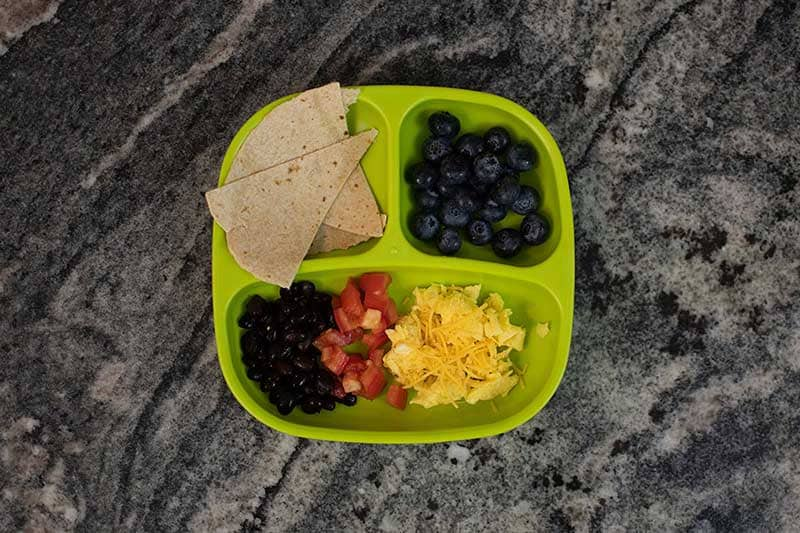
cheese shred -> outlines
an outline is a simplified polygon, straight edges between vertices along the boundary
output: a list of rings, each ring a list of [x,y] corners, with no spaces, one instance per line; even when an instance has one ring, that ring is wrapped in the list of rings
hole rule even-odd
[[[492,293],[478,306],[481,285],[463,287],[432,285],[413,290],[414,304],[409,314],[402,317],[393,329],[386,330],[393,348],[384,356],[384,363],[404,388],[412,388],[417,392],[410,402],[428,408],[438,405],[451,404],[457,406],[457,402],[463,400],[470,404],[506,395],[520,380],[509,357],[512,350],[522,350],[525,338],[525,329],[510,323],[511,309],[504,309],[504,302],[498,294]]]

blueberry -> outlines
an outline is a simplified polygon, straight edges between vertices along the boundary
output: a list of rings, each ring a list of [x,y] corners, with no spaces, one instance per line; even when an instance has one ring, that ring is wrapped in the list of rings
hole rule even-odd
[[[494,153],[499,153],[503,152],[510,142],[510,136],[507,130],[498,126],[489,129],[484,136],[484,140],[488,149]]]
[[[458,252],[461,246],[461,239],[459,234],[455,229],[449,228],[445,228],[441,233],[437,245],[440,252],[445,255],[452,255]]]
[[[469,133],[461,136],[456,143],[456,151],[471,158],[475,157],[485,150],[485,145],[483,139],[475,134]]]
[[[429,137],[423,144],[423,157],[428,161],[435,162],[440,160],[452,151],[452,145],[450,139],[446,137]]]
[[[503,166],[495,155],[486,153],[478,156],[474,159],[473,164],[474,178],[475,186],[480,185],[490,185],[495,183],[499,178],[502,172]]]
[[[428,119],[429,129],[434,136],[441,136],[449,138],[455,137],[460,129],[460,124],[459,119],[447,112],[440,111],[432,114]]]
[[[506,216],[507,210],[505,207],[498,204],[491,199],[486,201],[482,208],[478,210],[477,215],[481,218],[491,223],[495,223],[501,221]]]
[[[434,210],[440,206],[440,198],[438,194],[426,189],[415,191],[415,203],[418,208],[424,211],[429,211]]]
[[[467,230],[468,241],[475,245],[483,245],[489,243],[492,238],[493,232],[491,224],[482,219],[476,219],[469,223]]]
[[[513,205],[519,195],[521,187],[515,178],[510,176],[506,176],[499,181],[491,191],[491,199],[498,204],[506,206],[510,206]]]
[[[514,145],[509,148],[506,154],[506,163],[512,168],[519,171],[526,171],[532,169],[536,163],[537,157],[536,153],[531,145],[525,141]]]
[[[511,207],[514,212],[521,215],[526,215],[537,210],[540,202],[540,198],[538,192],[534,189],[528,186],[522,185],[517,198]]]
[[[542,217],[535,213],[527,214],[520,225],[520,230],[522,237],[526,244],[531,245],[538,245],[543,243],[547,239],[550,229],[549,223]]]
[[[473,213],[480,208],[480,202],[476,194],[465,187],[457,187],[453,192],[450,198],[454,200],[458,206],[464,209],[469,213]]]
[[[492,242],[492,247],[496,255],[502,258],[510,258],[518,254],[522,247],[523,242],[519,231],[509,228],[505,228],[495,233]]]
[[[469,222],[469,212],[459,205],[458,201],[454,198],[445,200],[440,211],[440,218],[443,225],[450,228],[464,228]]]
[[[470,163],[468,158],[461,154],[455,153],[451,153],[441,160],[439,172],[440,174],[440,182],[446,185],[458,185],[466,183],[470,173]]]
[[[429,241],[435,238],[435,237],[439,231],[441,224],[434,213],[419,212],[412,217],[410,229],[412,234],[417,238],[423,241]]]
[[[442,183],[438,183],[434,190],[439,195],[441,200],[452,197],[456,192],[460,188],[457,186],[449,185]]]
[[[438,179],[438,172],[435,167],[435,166],[427,162],[420,162],[410,168],[406,174],[406,181],[413,187],[417,189],[427,189],[433,187],[436,183]]]

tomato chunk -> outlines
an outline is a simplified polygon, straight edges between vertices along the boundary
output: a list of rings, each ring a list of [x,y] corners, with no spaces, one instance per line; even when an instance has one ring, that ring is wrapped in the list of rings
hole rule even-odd
[[[393,300],[389,299],[386,307],[383,313],[384,318],[389,326],[394,325],[397,321],[399,317],[397,309],[395,304]]]
[[[361,295],[359,290],[351,278],[350,278],[340,296],[341,300],[341,308],[352,318],[359,322],[364,312],[364,309],[361,300]]]
[[[367,366],[367,361],[366,361],[358,355],[350,355],[347,364],[345,368],[345,375],[351,372],[358,374],[366,370]]]
[[[335,329],[327,329],[314,340],[313,345],[320,350],[326,346],[345,346],[351,342],[348,336]]]
[[[370,365],[361,375],[361,381],[362,389],[361,394],[368,399],[373,399],[377,397],[383,389],[386,383],[386,380],[382,368],[375,365]]]
[[[378,293],[366,292],[364,298],[364,305],[369,308],[377,309],[383,313],[385,313],[386,308],[390,299],[388,295],[384,293]]]
[[[360,326],[365,329],[374,330],[379,324],[382,318],[381,311],[376,309],[368,308],[364,313],[361,321]]]
[[[383,366],[383,357],[385,354],[385,350],[382,348],[375,348],[370,350],[368,356],[370,361],[372,361],[374,365],[381,367]]]
[[[340,331],[345,334],[355,329],[358,325],[358,321],[353,319],[344,309],[345,308],[341,307],[333,310],[335,321]]]
[[[380,332],[368,333],[363,336],[362,340],[367,346],[369,350],[371,350],[379,347],[386,343],[389,339],[384,330]]]
[[[344,375],[342,379],[342,384],[343,388],[346,393],[357,393],[361,391],[363,387],[363,385],[359,379],[357,372],[351,372],[347,371]]]
[[[339,296],[337,295],[333,295],[332,298],[332,308],[335,309],[341,307],[341,301]]]
[[[339,375],[343,372],[349,360],[348,355],[338,346],[326,346],[321,351],[321,355],[320,359],[323,365],[334,374]]]
[[[371,333],[377,334],[382,332],[386,330],[387,328],[387,324],[386,320],[382,315],[380,319],[378,322],[375,326],[376,327],[372,328]]]
[[[407,391],[397,384],[393,384],[389,386],[387,393],[387,403],[397,409],[404,410],[406,406],[408,393]]]
[[[391,276],[388,273],[377,272],[373,273],[368,273],[362,274],[359,280],[359,287],[366,293],[385,293],[392,280]]]

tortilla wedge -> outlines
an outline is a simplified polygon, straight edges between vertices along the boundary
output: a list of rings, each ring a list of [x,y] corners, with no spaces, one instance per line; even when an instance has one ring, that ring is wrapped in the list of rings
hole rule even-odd
[[[212,216],[225,231],[229,250],[240,266],[260,279],[284,287],[290,285],[324,219],[349,176],[378,133],[374,130],[369,130],[311,153],[254,174],[206,193],[206,199]]]
[[[232,183],[244,177],[348,138],[345,107],[355,102],[359,91],[352,89],[341,89],[338,83],[332,83],[324,86],[306,91],[274,108],[250,133],[239,150],[227,175],[226,183]],[[381,236],[380,211],[362,169],[358,166],[348,178],[347,186],[342,190],[323,222],[327,226],[353,233],[376,237]]]
[[[346,249],[371,239],[369,236],[355,234],[329,226],[323,224],[318,231],[308,251],[307,256],[311,256],[335,250]],[[382,226],[385,228],[387,218],[385,214],[381,214]]]

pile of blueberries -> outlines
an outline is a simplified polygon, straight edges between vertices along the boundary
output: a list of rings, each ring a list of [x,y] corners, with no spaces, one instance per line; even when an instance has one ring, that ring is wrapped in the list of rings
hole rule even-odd
[[[315,285],[309,281],[300,281],[292,284],[289,289],[281,288],[279,299],[268,301],[257,295],[253,296],[247,301],[245,313],[238,320],[238,325],[246,330],[240,340],[243,361],[249,379],[259,382],[262,391],[269,393],[269,401],[277,407],[278,412],[284,415],[289,414],[295,406],[300,406],[305,413],[312,414],[319,413],[322,409],[333,410],[337,401],[348,406],[356,405],[356,397],[351,394],[338,398],[332,394],[340,381],[321,364],[319,350],[311,344],[324,330],[335,327],[330,294],[316,291]]]
[[[462,246],[461,230],[465,231],[467,239],[474,245],[491,245],[496,255],[508,259],[518,254],[524,245],[538,245],[546,240],[550,230],[548,222],[536,213],[540,203],[540,196],[535,189],[519,183],[519,173],[533,169],[538,156],[532,146],[527,142],[513,143],[507,130],[499,126],[490,128],[483,137],[473,133],[466,133],[455,139],[460,130],[459,119],[447,112],[440,111],[431,114],[427,122],[432,135],[425,140],[422,149],[423,161],[409,168],[405,178],[414,190],[414,199],[417,209],[410,219],[410,229],[413,235],[423,241],[435,242],[440,252],[446,255],[456,254]],[[509,210],[524,216],[519,229],[505,228],[495,232],[492,225],[504,219]]]

